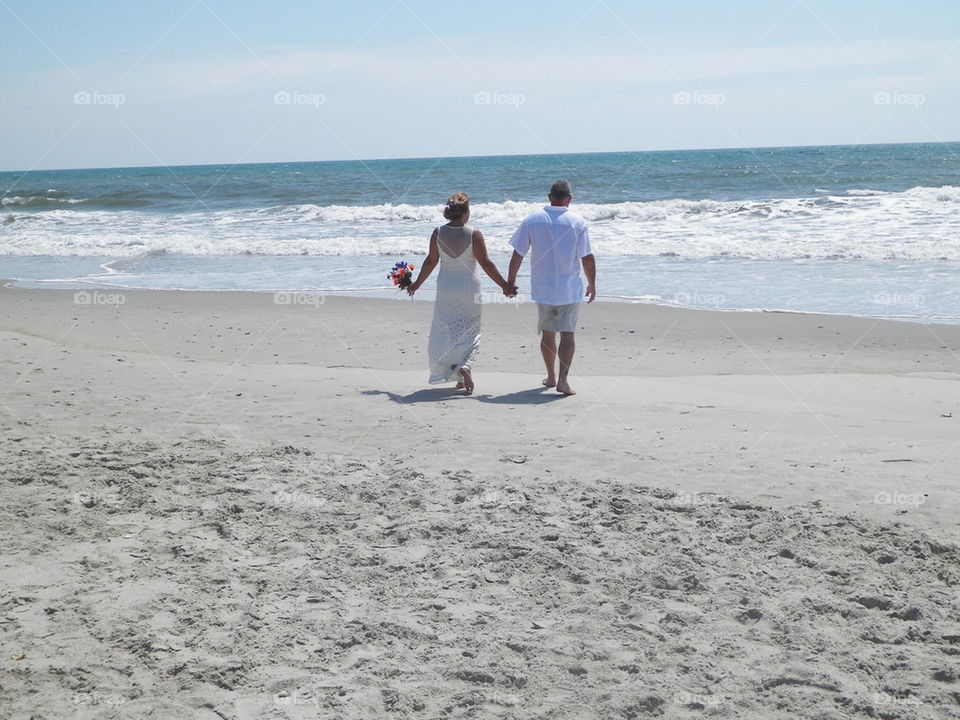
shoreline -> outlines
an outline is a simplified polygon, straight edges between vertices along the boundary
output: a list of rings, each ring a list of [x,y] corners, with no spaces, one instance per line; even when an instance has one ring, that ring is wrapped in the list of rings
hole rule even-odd
[[[657,371],[669,375],[740,370],[759,351],[785,355],[791,362],[804,361],[790,373],[823,370],[846,372],[865,369],[877,372],[960,371],[960,326],[864,316],[783,311],[743,311],[714,308],[689,308],[657,303],[599,302],[582,304],[577,366],[593,375],[606,364],[609,376],[623,373],[618,361],[635,357],[646,341],[663,342],[665,353],[690,355],[689,366],[677,357],[669,367],[657,362]],[[99,330],[109,326],[112,312],[134,311],[157,323],[156,313],[189,311],[210,314],[221,322],[225,311],[249,315],[252,322],[265,323],[272,317],[276,320],[298,320],[306,337],[315,337],[334,324],[344,324],[344,333],[360,332],[354,342],[367,360],[384,369],[414,369],[407,358],[389,356],[378,345],[375,333],[391,322],[410,322],[410,350],[423,355],[433,309],[433,301],[410,301],[408,297],[377,298],[246,290],[137,290],[121,289],[86,291],[87,304],[75,302],[77,290],[11,288],[0,279],[0,297],[8,311],[20,310],[52,340],[72,322],[89,322]],[[484,303],[483,334],[510,345],[536,343],[536,305],[528,300]],[[499,347],[490,370],[524,372],[537,367],[523,354]],[[870,353],[865,343],[859,349],[859,362],[849,365],[850,351],[866,337],[878,348]],[[276,296],[299,296],[316,302],[286,302]],[[489,354],[482,352],[481,365],[490,362]],[[201,330],[201,323],[196,320],[189,329]],[[729,362],[722,361],[715,351],[721,350]],[[703,356],[695,363],[691,355],[698,352]],[[167,341],[177,342],[170,329]]]
[[[23,282],[69,284],[69,281],[0,278],[0,288],[13,291],[34,292],[74,292],[84,290],[97,291],[106,290],[125,293],[189,293],[212,294],[228,293],[266,295],[314,296],[334,298],[385,301],[406,300],[406,298],[384,297],[365,297],[356,293],[376,292],[386,294],[397,292],[390,286],[360,288],[310,289],[291,290],[287,289],[226,289],[166,288],[132,287],[92,282],[86,283],[76,282],[74,287],[18,287],[13,284]],[[597,302],[633,306],[651,306],[676,310],[711,313],[750,314],[776,314],[810,316],[829,318],[847,318],[859,320],[929,325],[941,327],[960,327],[960,316],[927,318],[901,315],[891,316],[881,316],[836,312],[808,311],[783,308],[735,308],[683,305],[659,297],[597,294]],[[515,303],[502,302],[497,299],[485,305],[512,304],[533,304],[521,292],[520,300]],[[428,287],[420,295],[429,295],[430,299],[418,298],[417,302],[432,304],[433,300]],[[495,287],[485,287],[484,291],[494,295]]]

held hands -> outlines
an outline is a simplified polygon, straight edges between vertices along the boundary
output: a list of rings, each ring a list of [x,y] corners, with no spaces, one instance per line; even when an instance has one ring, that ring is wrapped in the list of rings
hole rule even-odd
[[[589,283],[586,288],[585,295],[588,299],[588,304],[593,302],[596,297],[596,289],[594,283]]]
[[[505,296],[509,298],[517,297],[518,291],[518,286],[508,281],[502,287],[502,291]]]

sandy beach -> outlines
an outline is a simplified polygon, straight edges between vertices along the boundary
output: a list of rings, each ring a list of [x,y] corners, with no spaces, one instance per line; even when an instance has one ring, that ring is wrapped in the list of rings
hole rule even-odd
[[[426,385],[426,343],[431,303],[296,295],[281,303],[270,293],[22,290],[3,287],[0,291],[0,429],[2,433],[0,620],[4,648],[0,714],[13,718],[700,718],[960,718],[960,501],[957,468],[960,451],[960,327],[818,315],[712,312],[598,302],[582,310],[572,399],[544,389],[532,304],[488,304],[473,397]]]

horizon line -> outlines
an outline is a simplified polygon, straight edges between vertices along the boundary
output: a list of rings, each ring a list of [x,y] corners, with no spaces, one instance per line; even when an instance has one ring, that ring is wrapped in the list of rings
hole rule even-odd
[[[132,165],[126,166],[71,167],[34,169],[0,170],[0,173],[32,173],[101,170],[129,170],[167,168],[197,168],[210,167],[297,164],[379,162],[402,160],[441,160],[530,157],[563,157],[589,155],[636,154],[649,153],[733,151],[738,150],[779,150],[805,148],[868,147],[877,146],[958,144],[960,140],[946,141],[915,141],[860,143],[840,143],[760,146],[743,146],[676,148],[649,150],[619,150],[587,151],[563,153],[525,153],[431,156],[406,156],[321,160],[281,160],[250,162],[225,162],[219,163]]]

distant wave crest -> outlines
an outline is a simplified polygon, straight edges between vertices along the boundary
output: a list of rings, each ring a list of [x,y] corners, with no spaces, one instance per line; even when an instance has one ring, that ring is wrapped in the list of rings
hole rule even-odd
[[[63,204],[79,204],[87,201],[83,198],[59,198],[40,195],[29,195],[27,196],[15,195],[0,198],[0,205],[7,207],[48,207],[57,206]]]

